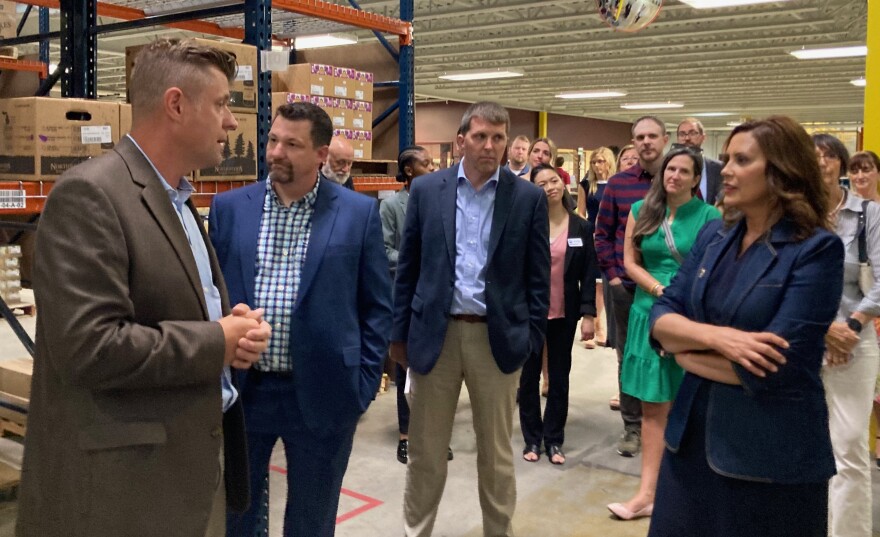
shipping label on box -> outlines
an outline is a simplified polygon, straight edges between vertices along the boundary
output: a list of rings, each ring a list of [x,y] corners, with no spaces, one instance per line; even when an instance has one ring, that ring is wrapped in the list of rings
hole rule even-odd
[[[258,55],[256,47],[239,43],[231,43],[199,38],[192,39],[198,44],[208,46],[235,54],[238,67],[230,87],[230,101],[229,106],[232,111],[255,113],[257,108],[256,91],[257,76],[258,72],[257,61]],[[131,73],[136,57],[142,46],[126,47],[126,87],[129,88]],[[130,102],[128,94],[126,100]]]
[[[238,129],[228,132],[226,144],[223,151],[223,161],[216,166],[196,171],[196,181],[255,180],[257,173],[256,147],[257,143],[257,114],[240,113],[236,112],[232,114],[238,123]]]
[[[75,99],[58,99],[37,97],[0,100],[0,179],[23,180],[54,180],[68,169],[89,158],[97,156],[114,147],[119,139],[119,107],[117,103]]]
[[[361,71],[355,71],[355,81],[354,92],[352,96],[353,100],[373,102],[373,89],[374,77],[373,73]]]

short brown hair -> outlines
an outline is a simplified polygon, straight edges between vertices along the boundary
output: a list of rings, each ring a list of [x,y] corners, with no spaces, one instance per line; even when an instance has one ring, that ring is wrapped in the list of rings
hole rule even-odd
[[[475,103],[469,106],[462,118],[459,129],[458,134],[462,135],[466,135],[470,128],[472,118],[477,117],[493,125],[504,125],[506,134],[509,132],[510,122],[509,114],[505,108],[497,103],[489,101],[484,101]]]
[[[880,159],[877,154],[872,151],[861,151],[852,155],[848,164],[848,172],[852,174],[859,171],[870,171],[871,167],[872,167],[880,172]]]
[[[129,83],[130,88],[129,92],[133,118],[155,109],[167,89],[177,87],[189,92],[198,93],[201,89],[203,75],[211,68],[217,69],[231,82],[236,73],[237,65],[234,53],[199,44],[191,39],[160,39],[144,46],[137,54]]]
[[[830,229],[826,216],[829,210],[829,195],[822,180],[813,142],[808,134],[797,122],[786,116],[771,116],[765,119],[749,121],[735,127],[725,142],[725,153],[733,136],[742,133],[749,133],[754,137],[766,160],[765,174],[772,201],[784,216],[792,220],[797,230],[795,235],[798,240],[805,239],[814,233],[816,228]],[[725,207],[724,221],[730,226],[744,216],[739,210]]]

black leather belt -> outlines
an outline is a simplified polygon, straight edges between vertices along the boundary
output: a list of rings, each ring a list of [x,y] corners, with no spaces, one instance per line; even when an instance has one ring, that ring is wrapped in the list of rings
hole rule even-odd
[[[461,321],[469,323],[487,323],[487,317],[479,315],[471,314],[450,314],[449,318],[454,320]]]

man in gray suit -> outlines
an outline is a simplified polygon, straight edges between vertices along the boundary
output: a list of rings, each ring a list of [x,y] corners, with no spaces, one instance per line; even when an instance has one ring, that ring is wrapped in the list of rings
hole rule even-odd
[[[716,202],[718,194],[722,184],[721,177],[722,162],[703,155],[704,163],[700,185],[700,191],[702,199],[713,206]],[[702,153],[702,145],[705,139],[705,132],[702,124],[697,118],[689,117],[681,121],[677,129],[677,143],[696,149]]]
[[[270,330],[258,311],[239,304],[231,310],[215,254],[190,198],[193,188],[183,177],[193,170],[219,164],[228,132],[238,127],[229,109],[229,83],[236,71],[234,55],[187,41],[159,40],[146,46],[136,59],[131,79],[132,131],[111,152],[69,169],[54,186],[44,209],[36,242],[34,286],[39,313],[28,431],[24,455],[17,535],[32,537],[158,536],[217,537],[224,535],[226,503],[233,509],[244,509],[248,498],[243,417],[228,367],[248,368],[266,347]]]

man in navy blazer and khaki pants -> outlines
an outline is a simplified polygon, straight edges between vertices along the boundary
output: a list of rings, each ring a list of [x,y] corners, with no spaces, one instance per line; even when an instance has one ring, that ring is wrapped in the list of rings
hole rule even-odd
[[[410,537],[431,535],[446,478],[447,452],[463,378],[471,400],[477,443],[479,492],[485,536],[513,536],[512,521],[516,498],[513,456],[510,442],[516,391],[521,367],[531,353],[541,352],[549,302],[549,254],[547,204],[543,191],[500,167],[511,121],[505,109],[494,103],[485,102],[472,105],[462,119],[458,142],[464,151],[461,165],[421,177],[411,189],[397,270],[391,358],[411,369],[411,404],[410,445],[404,504],[405,534]]]
[[[231,514],[227,521],[227,536],[255,535],[261,523],[262,491],[272,449],[279,437],[283,441],[287,458],[288,496],[283,535],[325,537],[333,536],[342,479],[348,463],[357,421],[377,393],[391,329],[391,290],[377,201],[318,177],[318,168],[326,158],[332,133],[331,120],[323,110],[307,102],[280,106],[271,125],[267,148],[269,180],[216,196],[211,210],[209,231],[232,298],[250,304],[262,304],[266,320],[274,327],[268,350],[240,382],[245,417],[253,495],[250,507],[243,516]]]

